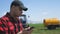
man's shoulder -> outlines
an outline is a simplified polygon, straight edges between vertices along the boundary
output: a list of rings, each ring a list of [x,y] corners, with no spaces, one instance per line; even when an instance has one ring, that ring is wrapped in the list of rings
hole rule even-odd
[[[1,20],[5,21],[9,19],[9,18],[4,15],[4,17],[3,15],[0,19]]]

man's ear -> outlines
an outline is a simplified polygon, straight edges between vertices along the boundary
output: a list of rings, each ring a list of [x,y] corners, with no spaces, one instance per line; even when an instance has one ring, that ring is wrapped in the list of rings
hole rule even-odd
[[[14,5],[11,7],[12,11],[16,10],[15,9],[15,6]]]

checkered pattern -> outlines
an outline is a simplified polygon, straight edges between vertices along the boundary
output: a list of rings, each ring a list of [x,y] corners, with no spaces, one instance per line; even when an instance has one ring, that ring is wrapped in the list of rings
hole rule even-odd
[[[16,33],[20,31],[23,30],[22,24],[20,20],[16,21],[13,19],[14,18],[10,16],[8,12],[6,15],[1,18],[0,19],[0,31],[5,32],[3,33],[5,34],[18,34]],[[0,33],[1,34],[3,34],[1,32]]]

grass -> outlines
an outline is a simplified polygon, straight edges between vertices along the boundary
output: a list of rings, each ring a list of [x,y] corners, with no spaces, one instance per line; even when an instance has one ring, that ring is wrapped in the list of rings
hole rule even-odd
[[[48,30],[46,27],[45,28],[43,24],[29,24],[30,26],[34,26],[35,27],[32,33],[33,34],[60,34],[60,28],[58,28],[54,30]]]

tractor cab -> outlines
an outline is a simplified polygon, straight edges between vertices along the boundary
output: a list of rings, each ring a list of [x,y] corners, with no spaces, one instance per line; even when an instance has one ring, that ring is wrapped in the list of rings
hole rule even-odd
[[[26,15],[24,14],[20,16],[20,19],[22,23],[24,28],[27,28],[29,26],[26,24],[27,20]]]

